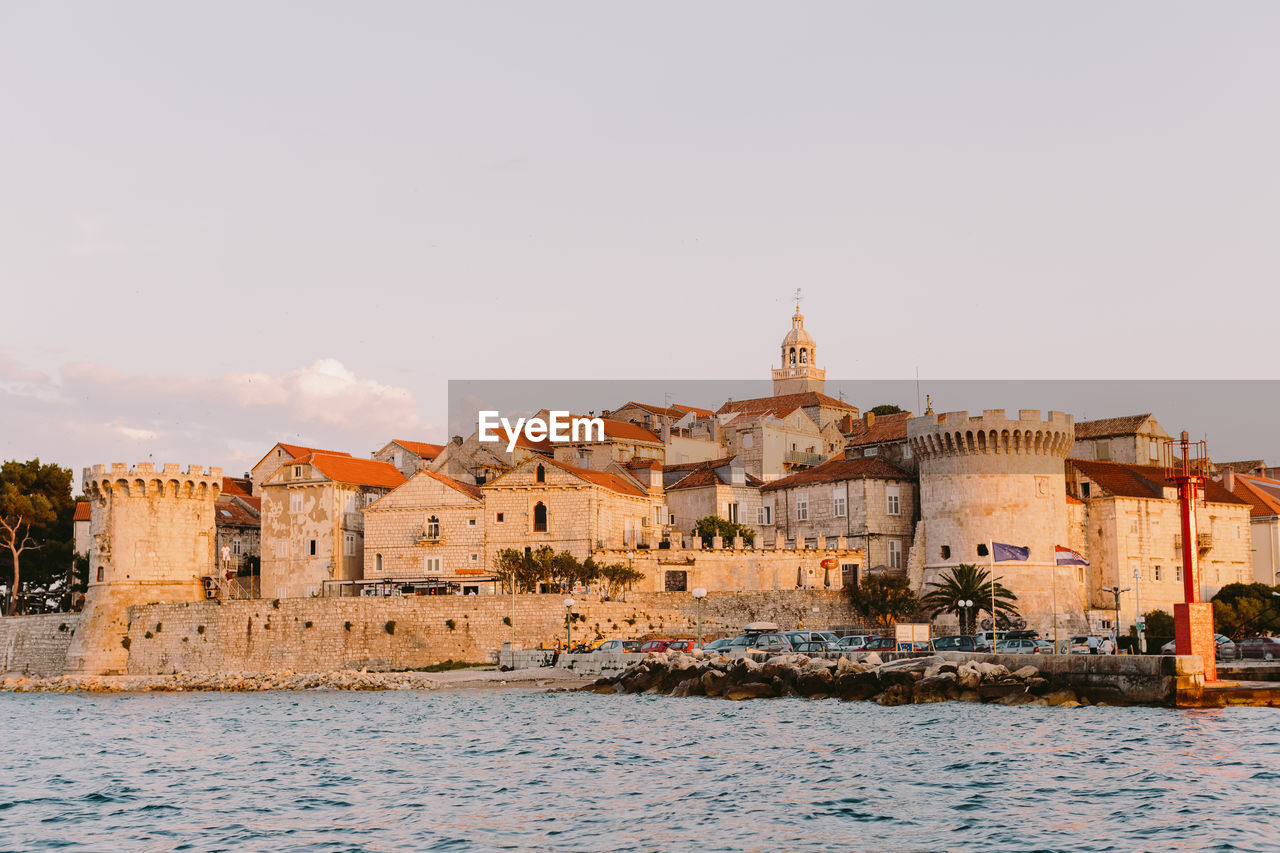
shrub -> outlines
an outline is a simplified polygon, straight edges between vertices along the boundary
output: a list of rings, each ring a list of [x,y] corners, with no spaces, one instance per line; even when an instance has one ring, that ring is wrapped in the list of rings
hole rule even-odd
[[[344,623],[344,631],[350,632],[352,628],[352,624],[349,620]]]
[[[205,625],[199,625],[196,630],[198,634],[204,634],[206,630]]]
[[[504,625],[508,626],[508,627],[512,625],[512,622],[510,616],[504,616],[502,621]]]
[[[454,631],[456,628],[456,624],[455,620],[451,619],[447,619],[444,624],[449,631]]]
[[[273,599],[272,606],[275,609],[279,609],[280,603],[280,599]]]
[[[158,622],[154,630],[154,633],[159,634],[162,630],[162,623]]]
[[[313,627],[313,622],[309,620],[304,623],[304,628],[309,629]]]
[[[386,632],[390,635],[394,635],[396,626],[396,622],[394,620],[390,620],[385,623],[384,628]]]
[[[149,639],[153,638],[153,633],[150,631],[148,631],[144,633],[144,639]]]
[[[122,647],[126,650],[130,649],[131,644],[131,640],[128,636],[122,637],[121,643]]]

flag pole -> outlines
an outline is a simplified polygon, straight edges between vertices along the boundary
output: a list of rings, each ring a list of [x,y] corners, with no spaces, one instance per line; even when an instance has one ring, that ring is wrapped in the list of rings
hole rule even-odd
[[[1053,647],[1055,656],[1058,652],[1058,640],[1056,590],[1057,558],[1056,546],[1055,545],[1054,561],[1052,567],[1053,575],[1052,580],[1053,596],[1052,594],[1053,622],[1053,630],[1054,634]]]
[[[996,631],[997,626],[996,611],[996,597],[994,547],[994,541],[989,539],[989,553],[991,584],[992,644],[992,653],[996,653],[998,649],[998,641]]]

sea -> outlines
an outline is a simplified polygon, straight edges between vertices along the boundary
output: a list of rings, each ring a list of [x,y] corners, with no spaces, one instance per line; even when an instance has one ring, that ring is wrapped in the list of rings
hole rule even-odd
[[[975,850],[1132,851],[1136,850],[1280,850],[1280,711],[1262,708],[1181,711],[1161,708],[987,706],[954,702],[886,708],[872,703],[793,699],[751,701],[479,689],[448,691],[98,694],[0,694],[0,850],[182,851],[710,851]]]

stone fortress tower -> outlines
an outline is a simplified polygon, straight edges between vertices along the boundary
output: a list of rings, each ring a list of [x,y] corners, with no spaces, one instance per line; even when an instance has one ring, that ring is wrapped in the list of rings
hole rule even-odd
[[[1085,629],[1085,592],[1073,571],[1055,566],[1055,545],[1069,546],[1064,461],[1075,439],[1072,416],[1051,410],[1042,421],[1040,410],[1021,410],[1016,419],[1007,417],[1004,410],[988,410],[973,418],[967,412],[929,413],[908,421],[908,443],[919,465],[921,510],[909,572],[913,586],[923,588],[947,570],[965,562],[990,569],[990,541],[1031,548],[1028,562],[1002,562],[995,565],[995,579],[1017,595],[1017,607],[1029,626],[1047,634],[1053,626],[1055,579],[1058,634]]]
[[[129,653],[122,641],[128,628],[128,606],[157,602],[201,601],[205,598],[203,577],[215,572],[215,503],[222,486],[222,469],[192,465],[184,473],[178,464],[166,464],[158,471],[152,463],[140,463],[132,468],[117,462],[108,468],[100,464],[83,470],[83,489],[91,504],[89,580],[82,623],[67,651],[66,672],[88,674],[123,674]]]
[[[804,327],[804,318],[797,303],[791,329],[784,338],[781,345],[781,367],[772,369],[773,391],[774,396],[814,391],[823,394],[825,387],[825,370],[816,367],[816,342]]]

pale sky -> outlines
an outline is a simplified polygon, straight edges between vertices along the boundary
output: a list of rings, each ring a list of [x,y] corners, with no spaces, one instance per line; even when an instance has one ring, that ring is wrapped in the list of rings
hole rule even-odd
[[[829,376],[852,379],[1061,378],[1273,378],[1280,258],[1280,5],[1273,3],[426,3],[71,3],[5,1],[0,16],[0,458],[38,456],[70,466],[149,459],[248,467],[278,438],[368,452],[391,438],[445,439],[448,379],[761,379],[775,360],[797,286]]]

